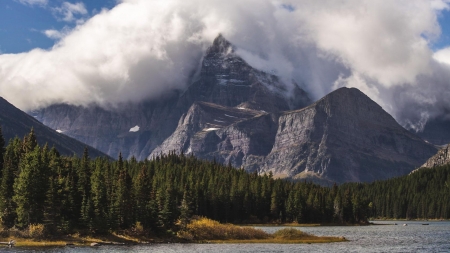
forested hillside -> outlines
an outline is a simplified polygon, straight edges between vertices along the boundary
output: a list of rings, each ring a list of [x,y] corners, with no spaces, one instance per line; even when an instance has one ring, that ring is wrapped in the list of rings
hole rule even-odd
[[[87,150],[82,157],[61,157],[57,150],[38,146],[33,131],[22,140],[14,139],[2,151],[0,193],[0,215],[3,228],[25,228],[31,224],[43,224],[51,233],[69,233],[80,229],[96,232],[114,231],[132,228],[139,222],[145,230],[155,232],[176,230],[179,224],[185,222],[193,215],[205,216],[223,222],[247,223],[268,222],[330,223],[347,223],[366,222],[368,217],[407,218],[448,218],[450,197],[450,167],[431,170],[421,170],[409,176],[370,184],[347,184],[328,188],[305,182],[293,182],[275,179],[270,175],[249,174],[243,170],[221,165],[213,161],[201,161],[192,156],[170,154],[139,162],[134,159],[124,161],[120,155],[117,161],[102,158],[90,159]]]

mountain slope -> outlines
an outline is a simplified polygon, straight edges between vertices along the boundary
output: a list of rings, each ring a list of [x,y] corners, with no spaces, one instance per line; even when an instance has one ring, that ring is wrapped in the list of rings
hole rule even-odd
[[[0,125],[2,126],[2,130],[6,143],[10,139],[16,137],[21,138],[29,133],[33,127],[39,144],[43,146],[46,142],[51,147],[55,147],[61,154],[68,155],[78,154],[78,156],[82,156],[86,144],[82,143],[63,134],[61,134],[46,126],[24,112],[15,107],[7,101],[0,97]],[[89,153],[91,157],[106,156],[105,154],[91,147],[88,147]]]
[[[357,89],[342,88],[331,93],[315,103],[303,109],[279,113],[263,113],[206,131],[204,128],[194,127],[195,121],[181,121],[173,135],[152,153],[152,156],[174,150],[178,152],[191,153],[199,157],[209,159],[213,158],[224,163],[230,163],[237,167],[243,166],[247,171],[272,172],[277,176],[300,179],[305,178],[339,182],[362,181],[372,181],[407,174],[437,151],[436,149],[402,127],[378,105]],[[183,118],[192,119],[199,118],[200,112],[193,106]],[[213,113],[204,116],[206,110],[202,110],[201,117],[216,120],[219,115]]]
[[[93,105],[85,108],[61,104],[50,106],[32,114],[39,120],[51,128],[62,130],[65,134],[90,145],[115,158],[121,150],[124,158],[129,158],[133,156],[140,160],[144,159],[159,145],[174,132],[181,116],[188,111],[192,104],[198,101],[210,102],[219,105],[232,107],[236,106],[256,110],[263,110],[269,112],[275,112],[292,109],[297,109],[311,103],[307,94],[293,83],[292,98],[286,98],[285,94],[287,91],[284,85],[276,76],[254,69],[235,53],[235,49],[223,36],[219,35],[205,54],[201,65],[190,86],[184,91],[175,91],[155,101],[124,104],[112,109],[106,109]]]

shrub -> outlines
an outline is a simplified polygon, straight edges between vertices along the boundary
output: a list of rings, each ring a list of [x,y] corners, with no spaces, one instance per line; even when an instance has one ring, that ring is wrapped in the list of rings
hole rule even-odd
[[[28,228],[28,236],[32,238],[41,239],[45,237],[45,226],[42,224],[30,224]]]

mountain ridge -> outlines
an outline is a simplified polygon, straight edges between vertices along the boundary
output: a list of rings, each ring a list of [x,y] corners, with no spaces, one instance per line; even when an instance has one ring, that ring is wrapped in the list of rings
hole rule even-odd
[[[191,131],[187,136],[185,130],[190,125],[186,122],[180,123],[172,136],[153,152],[150,156],[171,151],[190,153],[205,159],[214,159],[225,164],[230,163],[236,167],[242,167],[249,171],[264,173],[272,172],[276,177],[284,177],[298,179],[317,179],[336,182],[369,181],[407,174],[422,163],[436,151],[434,147],[400,126],[393,117],[363,93],[354,88],[340,88],[309,106],[298,110],[277,113],[265,113],[209,131],[205,133]],[[193,109],[184,118],[195,117]],[[177,145],[179,138],[183,139],[184,145]],[[213,113],[209,118],[216,118],[221,116]]]
[[[29,133],[32,127],[33,128],[37,138],[38,143],[43,146],[47,143],[50,147],[54,146],[60,152],[65,155],[71,155],[76,154],[81,157],[86,146],[91,157],[107,156],[107,155],[87,145],[65,135],[57,132],[54,130],[46,126],[31,116],[20,110],[1,97],[0,98],[0,124],[2,127],[2,131],[6,144],[11,139],[15,137],[21,138]]]

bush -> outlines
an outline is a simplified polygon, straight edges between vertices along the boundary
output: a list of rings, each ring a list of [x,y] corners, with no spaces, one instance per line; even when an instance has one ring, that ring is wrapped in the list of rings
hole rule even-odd
[[[42,224],[30,224],[28,228],[28,236],[32,238],[41,239],[45,237],[45,226]]]

